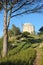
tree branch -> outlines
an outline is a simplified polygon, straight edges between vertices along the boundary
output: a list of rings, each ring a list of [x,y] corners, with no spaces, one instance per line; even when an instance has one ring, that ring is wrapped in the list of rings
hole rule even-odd
[[[25,7],[27,0],[26,2],[22,3],[19,7],[12,12],[13,13],[17,11],[23,7],[24,5]],[[33,2],[35,1],[33,0],[29,1],[31,2],[28,1],[29,2],[28,5],[32,3]]]
[[[7,9],[8,11],[11,10],[14,7],[15,4],[18,3],[19,0],[14,0],[10,5],[10,7]],[[10,1],[10,0],[9,0]],[[12,0],[11,1],[12,1]]]
[[[11,16],[11,18],[16,16],[24,14],[29,12],[30,13],[39,12],[37,11],[43,8],[43,4],[39,7],[37,6],[31,10],[26,10],[22,12]]]
[[[12,10],[10,10],[10,13],[8,17],[7,24],[7,29],[9,27],[11,15],[12,14]]]
[[[12,13],[12,8],[9,13],[9,15],[7,21],[7,29],[9,27],[11,15]],[[10,2],[10,8],[11,6],[12,0]]]

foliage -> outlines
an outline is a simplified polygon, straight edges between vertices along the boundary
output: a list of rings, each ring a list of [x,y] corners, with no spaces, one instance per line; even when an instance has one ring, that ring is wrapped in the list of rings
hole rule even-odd
[[[43,25],[39,30],[38,36],[39,35],[43,35]]]
[[[8,56],[4,58],[0,58],[0,65],[32,65],[36,56],[36,51],[33,49],[36,48],[40,45],[37,43],[31,44],[29,41],[24,43],[23,42],[19,43],[18,43],[13,42],[12,44],[10,40],[9,44],[11,45],[10,48],[8,47],[9,48],[8,52]],[[43,65],[43,47],[41,50],[41,55],[42,53],[41,58],[39,64],[39,65]],[[2,43],[2,39],[0,39],[1,44]],[[32,38],[30,35],[30,40]],[[0,48],[2,49],[1,46]],[[34,36],[34,38],[35,38],[35,37]],[[14,46],[13,47],[13,45],[14,45]]]
[[[41,32],[43,32],[43,26],[38,30]]]
[[[31,47],[34,48],[38,47],[40,44],[38,43],[34,43],[36,44],[31,44]]]
[[[31,34],[28,32],[23,32],[22,35],[22,37],[27,37],[25,38],[29,37],[27,36]]]
[[[10,37],[14,35],[11,29],[10,31],[9,29],[8,34],[9,38]]]
[[[10,19],[15,16],[20,15],[25,13],[29,13],[40,12],[41,9],[43,9],[43,1],[41,0],[0,0],[0,9],[3,9],[4,13],[4,36],[3,47],[3,51],[4,51],[2,55],[3,56],[5,57],[6,56],[8,51],[7,52],[8,46],[7,48],[8,42],[7,44],[8,40],[8,28],[10,23]],[[4,44],[6,47],[4,49]],[[14,12],[14,16],[13,14]],[[41,4],[40,5],[40,3],[41,3]],[[38,4],[39,4],[39,5],[38,6]],[[17,28],[17,30],[18,30],[18,29]]]
[[[43,35],[43,32],[39,32],[38,35]]]
[[[19,28],[14,25],[12,25],[12,27],[8,32],[8,36],[12,37],[13,36],[19,35],[21,33]]]
[[[14,45],[17,45],[17,47],[9,51],[8,55],[13,55],[17,53],[22,50],[22,49],[25,45],[25,43],[18,43]]]
[[[35,57],[36,55],[36,53],[34,49],[33,48],[29,48],[24,51],[25,50],[23,50],[16,54],[15,55],[4,58],[0,59],[0,65],[13,65],[11,64],[16,65],[32,65]]]
[[[0,10],[2,10],[2,3],[0,1]]]

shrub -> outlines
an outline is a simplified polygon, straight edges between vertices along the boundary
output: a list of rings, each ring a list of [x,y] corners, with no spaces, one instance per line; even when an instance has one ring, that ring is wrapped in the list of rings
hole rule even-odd
[[[24,37],[28,38],[28,34],[29,35],[31,34],[28,32],[23,32],[22,35],[22,37]]]

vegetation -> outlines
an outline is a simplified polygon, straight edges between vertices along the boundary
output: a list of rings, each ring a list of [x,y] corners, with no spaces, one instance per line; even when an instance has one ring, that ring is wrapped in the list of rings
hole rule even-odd
[[[21,51],[15,54],[12,54],[16,51],[15,50],[13,51],[11,56],[8,56],[5,58],[0,59],[0,65],[13,65],[11,64],[16,65],[32,65],[34,60],[36,56],[36,51],[32,48],[28,48],[24,50],[22,48]]]
[[[43,35],[43,25],[39,30],[38,36],[39,35]]]
[[[37,48],[40,55],[39,62],[38,60],[38,65],[43,65],[43,45],[41,48]]]
[[[43,26],[38,30],[41,32],[43,32]]]
[[[11,29],[9,29],[8,34],[9,37],[14,37],[12,36],[20,35],[21,34],[20,29],[13,24]]]
[[[27,0],[29,1],[25,0],[0,0],[0,10],[2,10],[3,8],[4,14],[4,29],[3,27],[4,31],[4,42],[2,37],[0,40],[0,65],[33,65],[34,61],[36,57],[37,51],[36,52],[37,47],[38,47],[38,51],[41,53],[41,57],[38,65],[43,65],[43,46],[42,49],[41,47],[39,51],[39,47],[38,46],[39,46],[42,41],[43,43],[43,37],[35,36],[30,35],[28,32],[25,32],[23,33],[19,36],[14,39],[14,37],[12,40],[8,40],[8,34],[11,38],[13,35],[17,35],[20,34],[20,30],[16,27],[13,25],[11,30],[8,31],[8,27],[9,27],[10,20],[12,17],[20,15],[25,13],[29,13],[40,12],[40,11],[43,7],[42,0]],[[40,31],[39,29],[41,36],[43,33],[43,27],[41,29],[40,27]],[[2,41],[3,43],[3,51],[2,48]],[[26,10],[24,10],[25,8],[26,6]],[[14,15],[11,14],[15,13],[14,14]],[[34,8],[33,6],[34,4]],[[40,5],[37,5],[38,4]]]
[[[43,62],[42,61],[43,61],[43,52],[42,51],[43,51],[43,47],[39,49],[38,47],[39,47],[40,43],[43,42],[43,40],[41,40],[43,38],[39,36],[35,35],[28,34],[27,32],[25,34],[23,33],[21,35],[18,36],[16,36],[16,38],[13,37],[12,40],[9,40],[9,44],[8,44],[8,54],[7,57],[4,58],[1,57],[2,41],[3,39],[2,38],[0,39],[0,65],[12,65],[13,64],[13,65],[33,65],[35,58],[36,58],[36,54],[38,53],[36,52],[35,47],[36,49],[38,48],[38,51],[40,51],[41,54],[41,59],[40,59],[39,65],[41,65],[41,64],[43,65]],[[21,40],[23,38],[25,39],[25,41]],[[20,37],[19,39],[17,39],[18,37]],[[25,35],[27,35],[25,36]],[[40,40],[41,40],[41,41]]]
[[[4,29],[3,52],[2,55],[4,58],[7,54],[8,53],[8,28],[10,23],[10,19],[15,16],[17,16],[25,13],[34,13],[34,12],[40,12],[43,9],[43,3],[42,3],[42,0],[29,0],[27,1],[27,0],[0,0],[0,10],[3,10],[4,11],[4,28],[3,29]],[[42,4],[40,4],[41,2]],[[22,9],[23,9],[23,12]],[[39,4],[39,5],[38,5]],[[26,8],[26,9],[25,9]],[[5,46],[6,46],[6,47]],[[5,48],[4,48],[5,47]]]

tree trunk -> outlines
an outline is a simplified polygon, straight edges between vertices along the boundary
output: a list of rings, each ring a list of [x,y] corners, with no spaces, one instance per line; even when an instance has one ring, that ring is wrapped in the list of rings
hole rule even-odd
[[[5,9],[4,14],[4,34],[3,45],[2,57],[5,57],[7,55],[8,49],[8,34],[7,23],[7,11]]]

